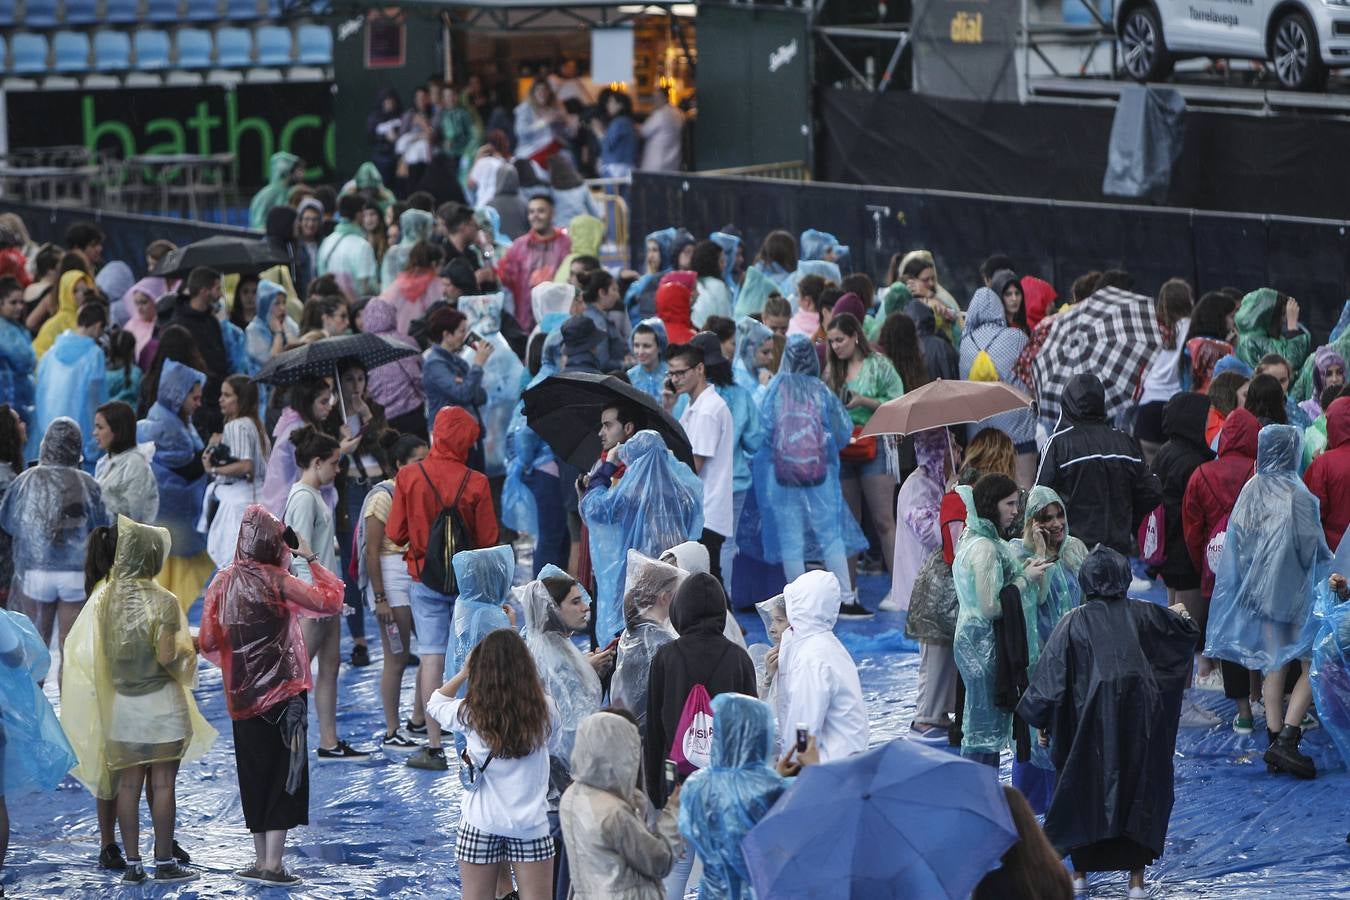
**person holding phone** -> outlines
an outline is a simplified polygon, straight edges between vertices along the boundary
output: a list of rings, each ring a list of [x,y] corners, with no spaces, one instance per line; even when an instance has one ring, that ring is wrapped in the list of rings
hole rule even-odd
[[[472,362],[464,360],[459,353],[469,339],[469,325],[467,317],[457,309],[442,307],[427,318],[427,334],[433,345],[424,356],[422,378],[426,401],[426,421],[433,424],[440,410],[447,406],[460,406],[481,423],[480,408],[487,403],[488,397],[483,385],[484,367],[494,350],[493,343],[480,340],[477,344]],[[482,469],[480,456],[476,468]],[[478,454],[482,452],[479,444],[475,449]]]

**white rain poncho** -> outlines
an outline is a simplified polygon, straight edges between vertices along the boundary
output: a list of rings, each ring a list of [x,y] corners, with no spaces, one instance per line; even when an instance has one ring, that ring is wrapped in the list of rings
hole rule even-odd
[[[452,561],[459,591],[453,614],[453,644],[450,652],[456,672],[462,669],[471,650],[491,631],[512,626],[502,606],[509,602],[515,566],[514,554],[508,544],[493,547],[456,553]]]
[[[647,557],[633,550],[627,552],[627,565],[624,595],[625,627],[617,648],[616,665],[610,687],[611,704],[629,710],[637,718],[640,729],[645,729],[649,678],[652,659],[660,647],[674,640],[677,636],[668,619],[658,622],[649,617],[650,610],[663,598],[673,601],[674,594],[687,574],[682,569]]]
[[[125,515],[138,523],[153,523],[158,515],[159,499],[158,485],[150,465],[155,449],[153,443],[143,443],[117,454],[106,454],[98,459],[95,466],[95,478],[100,486],[105,506],[110,516]]]
[[[1295,660],[1309,657],[1317,627],[1312,608],[1316,589],[1326,577],[1332,557],[1320,519],[1320,503],[1298,476],[1302,445],[1298,429],[1285,425],[1268,425],[1259,432],[1256,474],[1243,486],[1229,518],[1226,538],[1218,566],[1207,628],[1205,656],[1233,661],[1248,669],[1268,672]]]
[[[544,581],[555,576],[571,579],[569,575],[550,563],[540,571],[539,578],[522,587],[520,597],[525,619],[525,640],[537,667],[544,688],[558,708],[559,726],[550,734],[549,751],[551,756],[566,761],[570,758],[577,730],[583,720],[600,709],[602,694],[601,682],[584,653],[575,644]],[[581,586],[583,598],[589,603],[590,598]]]
[[[491,477],[505,473],[505,443],[513,411],[520,400],[526,377],[526,369],[500,333],[500,325],[504,294],[495,294],[459,298],[457,309],[468,318],[469,330],[494,346],[496,350],[483,366],[482,388],[488,399],[479,409],[482,424],[486,474]],[[476,351],[466,343],[459,355],[466,361],[472,362]]]
[[[10,799],[32,790],[54,790],[78,760],[39,682],[46,678],[50,664],[49,652],[28,617],[15,611],[0,610],[0,720],[3,726],[3,796]]]

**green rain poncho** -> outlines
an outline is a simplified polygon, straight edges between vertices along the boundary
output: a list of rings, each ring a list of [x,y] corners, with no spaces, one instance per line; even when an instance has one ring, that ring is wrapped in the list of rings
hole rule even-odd
[[[272,154],[269,166],[269,182],[253,196],[249,208],[249,228],[260,231],[265,228],[268,211],[275,207],[285,205],[290,188],[290,176],[297,163],[302,162],[298,156],[284,151]]]
[[[1029,671],[1034,671],[1041,648],[1063,615],[1081,602],[1082,593],[1078,580],[1078,573],[1088,553],[1083,542],[1069,534],[1066,510],[1065,535],[1059,548],[1056,562],[1048,569],[1038,584],[1038,602],[1035,608],[1034,621],[1028,620],[1029,656]],[[1063,501],[1054,490],[1044,485],[1036,485],[1027,495],[1024,517],[1026,525],[1024,536],[1010,542],[1016,555],[1023,560],[1040,555],[1030,544],[1034,517],[1047,507],[1056,504],[1065,509]]]
[[[571,241],[571,251],[558,267],[553,279],[555,283],[566,284],[570,278],[572,261],[580,256],[589,256],[598,257],[605,232],[605,224],[599,219],[586,213],[573,217],[567,225],[567,233]]]
[[[1235,355],[1254,368],[1259,365],[1261,358],[1270,353],[1276,353],[1288,360],[1293,372],[1299,372],[1311,353],[1311,336],[1300,323],[1297,334],[1288,335],[1281,322],[1279,333],[1272,337],[1268,331],[1273,319],[1280,312],[1279,293],[1272,288],[1262,288],[1245,295],[1235,315],[1234,322],[1239,334],[1234,351]]]

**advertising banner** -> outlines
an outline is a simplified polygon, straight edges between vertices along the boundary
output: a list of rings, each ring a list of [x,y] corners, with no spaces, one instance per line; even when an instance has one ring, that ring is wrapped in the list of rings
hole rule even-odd
[[[1006,0],[914,0],[912,38],[913,46],[913,84],[915,92],[940,97],[981,101],[1015,101],[1019,98],[1015,63],[1015,43],[1020,15],[1020,4]]]

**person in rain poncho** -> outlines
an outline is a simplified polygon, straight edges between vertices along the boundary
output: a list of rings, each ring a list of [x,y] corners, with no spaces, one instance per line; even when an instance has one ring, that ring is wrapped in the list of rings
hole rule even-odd
[[[429,238],[435,226],[435,219],[431,213],[418,209],[406,209],[399,215],[399,242],[386,251],[380,265],[380,288],[385,291],[393,284],[399,273],[403,272],[408,266],[409,253],[414,245]]]
[[[630,340],[630,348],[636,362],[627,372],[629,382],[635,387],[659,401],[666,381],[667,365],[664,357],[669,341],[664,323],[657,317],[641,320],[633,329]]]
[[[714,231],[709,236],[709,240],[721,247],[723,251],[723,269],[722,276],[734,302],[739,289],[739,284],[737,273],[744,268],[744,260],[742,246],[742,241],[739,235],[722,231]]]
[[[374,203],[382,216],[397,199],[395,195],[385,184],[380,169],[372,162],[368,161],[360,164],[352,179],[344,184],[341,192],[342,196],[359,196],[363,201],[368,200]]]
[[[34,378],[37,361],[31,334],[23,323],[25,309],[22,290],[16,285],[9,291],[7,296],[0,295],[0,401],[18,410],[26,422],[32,421],[35,385]]]
[[[736,383],[749,392],[757,404],[762,404],[769,383],[775,373],[770,370],[774,353],[772,330],[757,320],[746,316],[738,320],[736,326],[736,345],[733,373]]]
[[[1308,662],[1317,625],[1312,608],[1315,591],[1327,575],[1331,557],[1320,519],[1320,504],[1296,474],[1301,453],[1299,431],[1290,425],[1268,425],[1259,432],[1255,475],[1244,485],[1230,513],[1225,542],[1218,566],[1206,633],[1205,656],[1228,660],[1264,674],[1263,695],[1270,748],[1265,760],[1275,768],[1307,779],[1316,776],[1313,761],[1297,749],[1302,735],[1300,725],[1311,701]],[[1302,660],[1302,672],[1285,707],[1284,698],[1286,669],[1293,660]]]
[[[548,195],[530,198],[527,209],[529,229],[516,238],[498,264],[498,276],[504,288],[510,292],[513,300],[515,317],[522,328],[531,329],[534,324],[530,301],[531,288],[536,284],[553,280],[563,260],[571,250],[571,239],[563,230],[554,227],[553,204]]]
[[[1234,350],[1235,355],[1250,366],[1259,366],[1263,357],[1273,353],[1284,357],[1290,364],[1291,372],[1301,370],[1311,351],[1311,337],[1307,329],[1299,322],[1300,306],[1294,299],[1271,288],[1261,288],[1245,295],[1234,317],[1234,324],[1238,332],[1238,338]]]
[[[789,582],[804,572],[806,560],[821,559],[846,590],[850,585],[847,557],[866,548],[866,539],[845,504],[839,480],[839,449],[847,444],[854,426],[844,406],[819,377],[819,359],[809,338],[796,334],[789,336],[778,372],[770,383],[759,409],[764,436],[753,462],[753,484],[761,516],[764,559],[769,562],[781,562]]]
[[[1320,399],[1325,391],[1331,387],[1343,388],[1346,382],[1346,360],[1334,346],[1324,345],[1316,350],[1310,359],[1310,363],[1305,362],[1305,370],[1311,363],[1312,387],[1309,397],[1298,405],[1308,417],[1315,420],[1325,412]],[[1289,396],[1296,397],[1296,386],[1289,388]]]
[[[452,561],[459,589],[453,616],[454,653],[453,660],[455,671],[462,669],[472,648],[488,633],[499,628],[513,627],[513,615],[508,615],[504,607],[508,604],[515,567],[514,555],[509,544],[495,547],[457,552]]]
[[[1027,388],[1014,374],[1013,369],[1026,343],[1027,335],[1016,327],[1008,324],[1002,299],[990,288],[979,288],[972,297],[967,314],[965,332],[960,343],[960,377],[967,380],[1000,381],[1024,392]],[[1019,483],[1030,485],[1033,479],[1036,462],[1035,429],[1035,414],[1030,410],[1015,410],[990,417],[972,428],[971,434],[980,427],[995,427],[1007,434],[1013,440],[1018,456]],[[993,361],[993,370],[989,371],[986,361]]]
[[[11,537],[15,579],[13,589],[34,604],[32,617],[45,646],[49,644],[59,615],[59,640],[63,644],[86,598],[83,575],[86,539],[93,529],[109,524],[99,484],[79,467],[83,442],[78,424],[64,416],[53,421],[43,436],[37,466],[23,470],[9,487],[0,506],[0,528]]]
[[[100,453],[94,434],[95,410],[110,398],[104,351],[99,344],[107,323],[106,312],[100,304],[88,304],[79,311],[74,328],[59,335],[49,352],[42,357],[38,367],[36,402],[28,449],[29,458],[36,455],[39,439],[51,422],[59,416],[68,416],[77,422],[85,439],[83,451],[86,460],[94,460]]]
[[[555,284],[568,284],[571,278],[571,267],[574,260],[584,256],[599,257],[605,234],[605,223],[595,214],[566,214],[559,200],[556,219],[567,222],[567,232],[571,240],[571,248],[560,264],[552,280]],[[536,312],[536,324],[540,320]],[[590,188],[583,188],[589,194]]]
[[[90,535],[85,577],[93,591],[64,648],[68,661],[62,679],[63,721],[80,761],[75,774],[100,801],[116,799],[119,823],[127,851],[128,873],[123,882],[144,878],[139,849],[139,810],[143,786],[147,789],[155,830],[156,883],[190,880],[200,875],[174,863],[175,780],[180,763],[202,757],[213,744],[217,733],[201,716],[192,697],[197,671],[197,654],[184,612],[173,595],[154,580],[169,552],[169,535],[166,529],[140,524],[120,515],[114,528],[100,527]]]
[[[58,284],[56,312],[44,322],[32,341],[33,350],[39,361],[54,344],[57,338],[63,333],[76,327],[78,308],[84,304],[86,296],[95,290],[94,280],[86,273],[78,270],[71,270],[62,274]]]
[[[672,565],[686,573],[685,577],[695,574],[710,574],[710,555],[706,546],[699,542],[690,540],[667,549],[660,554],[659,561],[668,565]],[[745,650],[744,633],[733,615],[728,612],[723,631],[723,636]]]
[[[1328,582],[1318,587],[1315,614],[1318,620],[1318,629],[1312,653],[1311,685],[1320,720],[1344,760],[1350,765],[1350,603],[1345,602],[1350,596],[1350,588],[1343,573],[1350,570],[1350,545],[1343,541],[1337,551]]]
[[[680,832],[704,864],[700,897],[748,900],[754,895],[750,888],[750,875],[741,847],[742,838],[767,814],[784,790],[787,783],[773,770],[775,734],[772,712],[766,703],[752,697],[732,693],[720,695],[712,700],[714,723],[710,766],[693,773],[682,787],[679,818]]]
[[[259,420],[259,385],[246,375],[232,375],[222,383],[219,403],[220,409],[226,420],[221,439],[203,454],[204,464],[213,481],[208,488],[207,506],[215,502],[215,511],[206,529],[208,552],[216,568],[223,568],[233,560],[239,525],[248,506],[261,500],[263,480],[270,449]],[[214,447],[225,447],[230,462],[219,466],[210,459]]]
[[[512,350],[500,330],[505,295],[499,293],[460,298],[457,309],[467,317],[468,329],[482,338],[477,347],[464,344],[458,355],[468,365],[476,364],[481,357],[479,350],[483,344],[493,347],[493,352],[483,361],[481,386],[487,399],[478,409],[483,431],[482,442],[485,464],[484,473],[493,477],[502,475],[505,470],[505,442],[513,411],[520,400],[526,371],[519,358]]]
[[[402,434],[417,434],[425,436],[426,426],[423,410],[425,400],[422,383],[423,357],[418,353],[376,367],[368,372],[367,387],[370,396],[383,408],[386,421]],[[362,319],[362,331],[379,335],[391,343],[418,349],[417,342],[397,330],[397,313],[394,305],[378,297],[370,300],[365,306]]]
[[[677,260],[677,245],[681,247],[692,243],[692,235],[683,229],[670,227],[647,234],[644,239],[645,255],[641,276],[629,286],[624,296],[624,306],[634,327],[642,320],[656,316],[655,294],[662,277],[675,268]]]
[[[682,846],[678,830],[679,798],[678,791],[651,825],[643,814],[648,803],[637,787],[641,757],[640,734],[631,722],[612,712],[599,712],[588,717],[580,726],[571,760],[574,781],[562,797],[560,809],[561,826],[569,858],[572,895],[575,900],[665,900],[662,880],[670,870]]]
[[[287,300],[284,288],[271,280],[263,279],[258,282],[255,313],[245,329],[246,347],[251,364],[258,369],[284,350],[286,346],[299,338],[298,324],[286,314]]]
[[[777,720],[784,729],[804,726],[809,734],[815,737],[821,762],[840,759],[867,749],[869,730],[856,664],[832,630],[838,614],[842,593],[840,582],[831,572],[813,571],[799,576],[784,588],[784,602],[789,628],[781,640],[778,666]]]
[[[892,578],[891,597],[898,610],[906,610],[920,569],[934,549],[941,546],[939,523],[940,505],[952,476],[952,464],[958,451],[951,447],[949,432],[944,428],[921,431],[914,435],[914,450],[917,466],[901,485],[896,507],[897,527]]]
[[[312,687],[309,657],[301,633],[299,616],[318,618],[336,615],[342,609],[344,582],[320,565],[312,549],[301,539],[295,554],[308,561],[313,585],[289,573],[293,555],[283,539],[284,525],[259,504],[247,509],[240,529],[235,562],[218,572],[207,591],[199,638],[202,655],[221,669],[226,703],[232,722],[237,773],[245,822],[254,837],[255,862],[237,875],[261,883],[292,885],[299,881],[283,869],[282,858],[287,830],[308,823],[307,691]]]
[[[1188,682],[1198,629],[1181,607],[1170,610],[1126,597],[1132,574],[1125,558],[1107,547],[1097,547],[1084,561],[1078,575],[1084,604],[1068,612],[1052,632],[1017,710],[1019,717],[1049,735],[1051,757],[1059,777],[1045,820],[1044,831],[1057,850],[1072,857],[1076,888],[1086,890],[1085,872],[1130,870],[1132,896],[1143,896],[1143,868],[1162,854],[1173,801],[1173,758],[1182,694]]]
[[[293,186],[303,180],[305,168],[302,160],[294,154],[282,151],[274,153],[269,162],[269,181],[253,197],[249,205],[249,228],[255,231],[263,230],[268,212],[274,207],[286,205],[289,192]]]
[[[675,458],[658,432],[643,430],[610,451],[602,465],[593,470],[580,503],[580,513],[588,528],[597,589],[596,638],[603,644],[623,630],[622,592],[625,579],[627,550],[632,549],[653,558],[671,546],[700,537],[702,530],[702,483],[689,467]],[[612,481],[618,463],[626,467],[622,478]]]
[[[940,283],[931,251],[919,249],[908,252],[901,258],[897,271],[913,298],[921,301],[933,311],[937,320],[937,331],[949,340],[953,347],[959,347],[963,338],[962,313],[955,299],[947,289]]]
[[[676,567],[647,557],[633,550],[627,552],[627,572],[624,595],[625,629],[619,640],[614,674],[610,686],[611,705],[627,709],[635,716],[640,733],[645,730],[647,707],[647,693],[652,659],[660,648],[678,637],[670,621],[670,611],[676,592],[688,573]]]
[[[322,241],[317,252],[317,272],[319,276],[333,274],[336,278],[340,289],[351,301],[379,293],[379,274],[374,250],[358,220],[367,201],[357,194],[343,194],[338,203],[339,221],[331,234]]]
[[[766,645],[757,644],[749,646],[748,651],[757,668],[757,696],[775,710],[778,682],[778,666],[782,637],[789,627],[784,596],[780,594],[756,604],[755,608],[763,623],[770,644]]]
[[[1035,636],[1036,582],[1052,563],[1044,559],[1020,560],[1003,536],[1017,518],[1020,497],[1015,481],[1001,473],[982,476],[973,489],[973,506],[958,542],[953,567],[953,577],[959,602],[953,651],[966,690],[961,755],[997,767],[1000,752],[1008,745],[1012,735],[1011,709],[1000,707],[997,701],[998,644],[994,624],[1003,614],[1003,592],[1010,587],[1017,590],[1025,619],[1029,653],[1037,642]]]
[[[269,511],[278,516],[283,515],[290,487],[297,481],[301,473],[295,461],[295,446],[291,439],[291,433],[306,424],[321,429],[337,402],[331,376],[303,380],[286,388],[286,403],[272,431],[271,451],[268,458],[261,502]],[[321,491],[330,508],[335,508],[338,500],[336,488],[327,484]],[[343,453],[350,452],[358,446],[359,438],[353,437],[344,442]]]
[[[101,487],[104,504],[109,516],[125,515],[137,522],[153,522],[158,516],[159,496],[158,485],[149,462],[154,452],[153,444],[137,444],[135,414],[131,406],[118,400],[99,407],[94,418],[95,437],[105,453],[96,461],[94,477]]]
[[[517,532],[534,536],[533,571],[534,578],[547,564],[566,565],[570,548],[562,484],[557,460],[548,444],[527,424],[522,400],[516,404],[506,438],[506,473],[501,496],[503,523]],[[540,368],[527,387],[534,387],[558,371],[562,346],[559,341],[545,339],[542,350]]]

